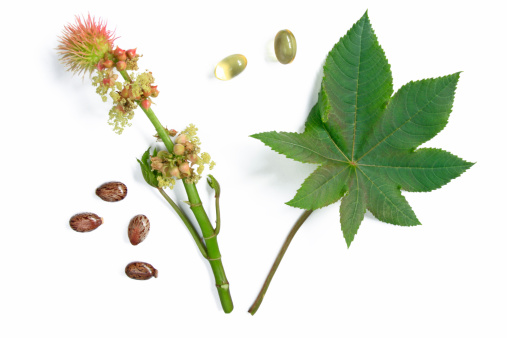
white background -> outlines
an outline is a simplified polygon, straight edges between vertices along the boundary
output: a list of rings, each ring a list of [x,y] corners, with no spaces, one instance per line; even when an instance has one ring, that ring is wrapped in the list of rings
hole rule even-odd
[[[507,304],[505,192],[506,65],[506,29],[500,1],[404,1],[290,1],[146,1],[18,2],[0,13],[2,41],[1,55],[2,117],[0,125],[2,213],[0,287],[0,334],[4,337],[342,337],[507,337]],[[295,237],[258,313],[253,317],[247,313],[285,237],[301,211],[285,205],[315,166],[295,162],[275,153],[248,135],[263,131],[300,131],[316,97],[327,52],[366,11],[392,67],[395,91],[406,82],[462,71],[448,127],[425,146],[440,147],[477,164],[459,178],[434,193],[404,193],[423,225],[407,229],[378,222],[368,213],[349,250],[339,228],[339,204],[315,212]],[[89,13],[107,19],[109,28],[116,31],[120,48],[135,48],[143,55],[139,67],[152,71],[161,92],[153,108],[164,125],[180,130],[190,123],[198,125],[203,147],[218,164],[212,172],[222,185],[222,230],[219,241],[235,305],[234,313],[226,315],[221,311],[208,264],[200,255],[186,229],[158,193],[144,183],[135,159],[154,143],[154,130],[141,110],[137,112],[131,127],[118,137],[106,123],[109,107],[94,92],[89,80],[65,72],[56,55],[57,38],[66,22],[74,22],[74,15]],[[299,49],[294,63],[283,66],[275,61],[270,47],[277,31],[287,28],[294,32]],[[240,52],[249,59],[246,71],[230,82],[221,82],[213,77],[214,65],[225,56]],[[129,244],[126,233],[129,219],[140,212],[150,217],[152,228],[147,240],[135,248]],[[92,233],[74,233],[67,224],[72,214],[92,211],[105,218],[105,224]],[[96,186],[117,179],[129,186],[128,198],[115,204],[102,202],[94,193]],[[147,260],[159,270],[159,278],[146,281],[129,280],[122,270],[132,260]],[[213,216],[212,193],[203,180],[198,186],[205,204]],[[171,193],[178,202],[186,199],[180,188]]]

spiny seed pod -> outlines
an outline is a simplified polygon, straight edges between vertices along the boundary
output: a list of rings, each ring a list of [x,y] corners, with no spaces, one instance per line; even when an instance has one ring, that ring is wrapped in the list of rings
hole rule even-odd
[[[169,175],[172,176],[177,177],[175,178],[180,178],[180,172],[178,168],[176,167],[171,167],[169,170]]]
[[[129,59],[131,59],[135,58],[136,54],[136,50],[137,48],[133,49],[130,49],[126,51],[126,54]]]
[[[113,86],[115,82],[114,79],[110,78],[106,78],[102,80],[102,81],[105,86]]]
[[[158,272],[151,264],[143,262],[131,262],[126,266],[125,271],[126,275],[130,278],[138,280],[146,280],[152,277],[158,278]]]
[[[113,51],[113,54],[117,57],[125,53],[125,50],[122,49],[118,47]]]
[[[190,168],[188,162],[186,162],[182,163],[179,167],[179,171],[183,174],[187,174],[186,175],[190,174]]]
[[[118,60],[119,61],[125,61],[127,57],[124,50],[118,47],[114,50],[113,54]]]
[[[192,153],[187,156],[187,158],[190,162],[194,164],[197,163],[198,159],[198,158],[197,154]]]
[[[130,241],[132,245],[137,245],[143,241],[149,233],[150,227],[150,223],[148,218],[144,215],[135,215],[131,220],[128,227],[128,236]]]
[[[177,155],[183,155],[185,152],[185,146],[182,144],[176,144],[173,149],[174,154]]]
[[[116,67],[118,71],[121,71],[126,70],[127,66],[126,62],[124,61],[119,61],[116,63]]]
[[[175,143],[185,144],[188,141],[187,136],[186,134],[181,134],[175,139]]]
[[[157,157],[151,157],[151,166],[152,170],[162,171],[164,164],[161,158]]]
[[[149,109],[151,105],[151,101],[147,99],[146,99],[142,101],[141,104],[142,108],[147,110],[148,109]]]
[[[143,94],[145,97],[149,97],[151,94],[151,90],[152,92],[151,88],[149,89],[143,89],[142,92],[143,90]]]
[[[153,97],[157,97],[159,94],[160,93],[158,89],[157,90],[157,86],[151,86],[151,96]]]
[[[102,224],[103,224],[103,219],[96,214],[87,212],[88,213],[80,213],[75,215],[71,217],[70,222],[70,227],[74,230],[78,232],[89,232],[94,230]]]
[[[128,90],[129,96],[127,97],[133,100],[138,100],[142,97],[140,95],[134,96],[134,93],[132,89],[130,89]]]
[[[96,189],[96,195],[105,201],[112,202],[116,202],[122,200],[126,197],[127,193],[127,189],[126,185],[121,182],[108,182],[103,184]]]
[[[113,62],[112,60],[106,60],[102,62],[103,67],[108,68],[112,68],[114,63]]]
[[[104,67],[103,62],[101,59],[97,64],[96,66],[99,71],[101,71],[105,69],[105,65]]]
[[[130,88],[129,86],[125,86],[120,93],[121,96],[126,99],[127,98],[129,98],[129,92]]]
[[[102,66],[100,60],[104,59],[105,55],[111,52],[113,43],[115,39],[114,34],[107,29],[105,22],[99,19],[97,20],[89,15],[86,17],[80,17],[76,16],[76,23],[67,25],[62,33],[62,35],[59,39],[59,45],[57,48],[61,57],[60,61],[66,65],[68,70],[78,74],[83,72],[92,74],[96,67],[100,70]]]

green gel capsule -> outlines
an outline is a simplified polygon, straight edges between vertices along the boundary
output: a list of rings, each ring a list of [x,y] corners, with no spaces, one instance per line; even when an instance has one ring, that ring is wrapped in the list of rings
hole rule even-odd
[[[296,56],[297,46],[295,38],[291,31],[287,30],[280,30],[275,37],[274,44],[275,53],[277,58],[280,63],[284,64],[288,64],[292,62]]]
[[[247,61],[246,57],[240,54],[235,54],[228,56],[222,60],[218,63],[215,69],[215,77],[220,80],[226,81],[231,79],[235,77],[241,73],[245,69],[247,65]]]

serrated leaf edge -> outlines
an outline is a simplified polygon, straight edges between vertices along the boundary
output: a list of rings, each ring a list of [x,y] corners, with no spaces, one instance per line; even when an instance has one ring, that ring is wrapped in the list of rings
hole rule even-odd
[[[425,193],[434,191],[439,189],[447,185],[451,182],[458,178],[474,165],[477,163],[475,162],[470,162],[465,160],[459,156],[440,148],[426,147],[428,148],[419,148],[411,153],[416,153],[419,151],[426,149],[430,149],[440,151],[454,156],[465,163],[465,165],[455,166],[442,167],[438,167],[439,169],[456,168],[465,168],[464,171],[441,186],[431,190],[420,191],[412,190],[410,191],[402,189],[399,190],[414,193]],[[358,167],[362,167],[385,168],[394,168],[394,169],[398,168],[421,169],[432,169],[429,167],[422,168],[414,167],[401,167],[376,165],[364,164],[358,164]]]
[[[281,155],[283,155],[287,158],[298,162],[312,164],[322,164],[335,162],[340,163],[346,163],[348,162],[329,158],[313,149],[308,148],[298,145],[299,147],[307,150],[327,160],[320,162],[314,162],[298,160],[293,158],[288,155],[277,150],[270,145],[265,143],[260,137],[262,135],[267,135],[272,133],[281,134],[295,135],[302,136],[306,133],[286,132],[271,131],[269,132],[264,132],[251,135],[249,136],[259,140],[275,152]],[[277,139],[276,141],[291,145],[292,143],[281,141]],[[333,142],[334,144],[341,153],[340,148]]]
[[[341,196],[337,199],[333,201],[323,205],[317,208],[310,209],[301,207],[302,206],[294,205],[295,201],[295,197],[299,194],[306,182],[310,180],[315,173],[325,165],[320,165],[308,176],[297,191],[296,194],[293,199],[285,203],[287,205],[301,209],[306,210],[317,210],[335,203],[339,201],[345,194],[347,191],[347,185],[345,185],[345,190],[343,190]],[[340,172],[339,172],[335,174],[332,178],[336,177],[344,171],[348,169],[349,169],[349,173],[346,180],[347,182],[350,175],[350,167],[345,166]],[[301,198],[297,200],[301,200]],[[332,179],[328,180],[329,181]]]
[[[402,214],[408,219],[409,219],[413,218],[411,217],[398,208],[398,206],[386,196],[383,192],[374,182],[367,174],[358,167],[357,169],[362,173],[364,177],[370,181],[372,185],[373,185],[380,191],[382,195],[384,195],[385,200],[387,201],[393,206]],[[402,226],[412,226],[421,225],[421,224],[411,206],[407,203],[408,206],[413,213],[414,214],[415,220],[418,223],[402,225],[387,221],[378,219],[377,216],[374,215],[379,221],[390,224]],[[401,193],[401,189],[397,188],[394,188],[399,191],[401,196],[405,198]],[[374,214],[368,207],[367,209]]]
[[[440,92],[446,89],[448,85],[454,84],[454,88],[451,101],[451,105],[449,109],[449,115],[452,111],[457,87],[461,71],[448,75],[435,78],[426,78],[421,80],[411,81],[401,87],[391,98],[386,108],[382,113],[383,115],[391,103],[393,98],[399,93],[410,85],[419,82],[435,80],[454,77],[455,76],[457,77],[455,82],[451,81],[443,88]],[[377,147],[402,128],[406,124],[414,118],[426,108],[432,101],[429,101],[414,114],[401,125],[399,126],[388,135],[374,145],[367,151],[362,154],[357,160],[358,162],[365,157]],[[437,135],[443,130],[444,130],[448,122],[446,120],[446,125],[431,138],[432,139]],[[377,123],[381,123],[382,119],[378,119]],[[435,93],[435,97],[439,96]]]

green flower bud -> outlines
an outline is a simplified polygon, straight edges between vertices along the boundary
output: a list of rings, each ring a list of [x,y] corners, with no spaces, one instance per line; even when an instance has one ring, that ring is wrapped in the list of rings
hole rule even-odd
[[[177,155],[183,155],[185,152],[185,146],[182,144],[176,144],[173,149],[174,154]]]

